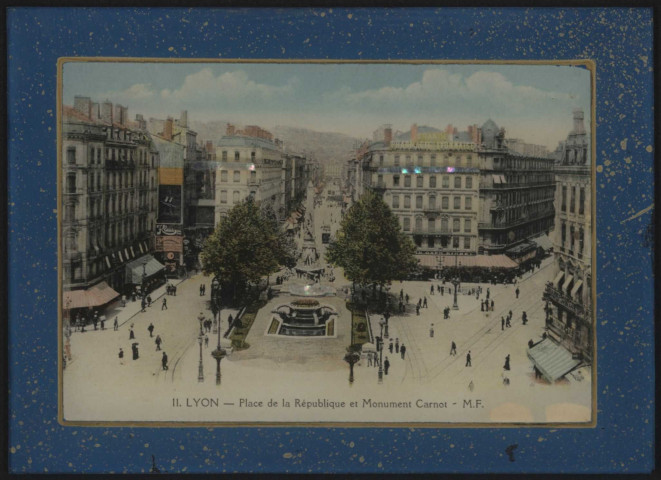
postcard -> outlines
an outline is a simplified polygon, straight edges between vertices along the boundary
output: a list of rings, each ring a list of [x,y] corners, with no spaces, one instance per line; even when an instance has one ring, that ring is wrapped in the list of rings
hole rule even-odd
[[[654,468],[653,213],[652,10],[595,8],[338,9],[16,8],[8,12],[8,198],[9,468],[16,473],[199,473],[646,472]]]

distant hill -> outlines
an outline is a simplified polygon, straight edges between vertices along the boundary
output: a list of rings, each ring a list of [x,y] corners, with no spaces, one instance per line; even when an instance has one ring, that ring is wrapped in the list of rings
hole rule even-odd
[[[220,120],[208,121],[210,122],[191,121],[190,126],[198,135],[197,137],[198,141],[212,141],[215,147],[216,144],[225,133],[228,122]]]
[[[286,149],[293,152],[310,154],[322,163],[341,163],[345,161],[350,153],[361,143],[361,140],[344,134],[327,132],[319,132],[303,128],[283,126],[277,126],[269,130],[276,137],[284,141]]]

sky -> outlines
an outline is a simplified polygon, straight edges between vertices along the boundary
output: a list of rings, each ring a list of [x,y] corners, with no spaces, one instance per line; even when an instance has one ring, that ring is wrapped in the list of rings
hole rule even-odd
[[[359,138],[371,138],[372,132],[385,123],[392,124],[394,130],[407,131],[413,123],[441,128],[451,123],[461,131],[471,124],[482,125],[489,117],[506,130],[508,138],[520,138],[526,142],[544,145],[553,150],[572,128],[572,111],[576,108],[584,109],[586,130],[590,130],[590,72],[582,67],[548,65],[432,64],[381,63],[377,64],[246,63],[69,62],[63,66],[63,100],[66,105],[73,105],[74,95],[88,96],[98,102],[108,100],[128,107],[130,119],[140,112],[147,118],[178,117],[182,110],[187,110],[189,121],[229,121],[238,125],[253,124],[268,129],[278,125],[307,128],[318,131],[343,133]]]

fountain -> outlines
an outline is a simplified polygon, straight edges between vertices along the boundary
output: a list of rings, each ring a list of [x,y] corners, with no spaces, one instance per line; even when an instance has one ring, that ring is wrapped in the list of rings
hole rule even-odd
[[[318,337],[336,337],[336,332],[335,317],[337,313],[334,308],[328,305],[322,305],[318,300],[307,298],[296,299],[287,304],[280,305],[272,311],[273,315],[271,322],[266,333],[268,335]]]

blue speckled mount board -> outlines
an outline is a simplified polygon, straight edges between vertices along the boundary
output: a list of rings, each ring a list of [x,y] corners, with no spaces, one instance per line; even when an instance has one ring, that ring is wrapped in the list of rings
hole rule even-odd
[[[8,10],[9,279],[10,470],[17,473],[40,472],[58,473],[149,472],[152,453],[163,471],[182,473],[207,472],[592,472],[647,472],[653,468],[654,400],[653,284],[650,246],[644,243],[653,203],[652,9],[397,9],[267,10],[179,9],[19,8]],[[57,59],[66,56],[258,59],[435,60],[563,60],[590,59],[596,63],[597,244],[598,422],[595,428],[414,429],[406,428],[194,428],[62,427],[57,420],[57,256],[56,113]],[[509,461],[505,448],[518,443],[515,462]]]

